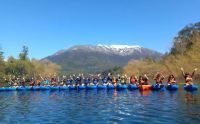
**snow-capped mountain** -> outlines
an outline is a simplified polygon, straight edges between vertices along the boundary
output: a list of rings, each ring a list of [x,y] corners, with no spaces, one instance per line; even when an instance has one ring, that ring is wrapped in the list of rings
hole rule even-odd
[[[115,66],[122,66],[126,64],[129,60],[134,59],[139,59],[149,57],[149,58],[158,59],[162,56],[162,54],[152,50],[136,45],[132,46],[124,45],[104,45],[98,44],[100,45],[77,45],[65,50],[61,50],[52,55],[45,58],[43,59],[47,59],[56,63],[62,66],[63,71],[70,71],[95,72],[103,71],[107,69],[113,68]]]
[[[123,45],[103,45],[100,44],[96,46],[103,50],[107,52],[111,52],[112,53],[124,56],[129,55],[136,51],[139,52],[141,52],[142,47],[141,47],[137,45],[133,46]]]
[[[54,56],[59,55],[65,52],[70,51],[84,50],[87,51],[99,52],[109,54],[113,54],[125,56],[133,54],[135,52],[143,52],[140,50],[144,49],[142,47],[137,45],[133,46],[123,45],[103,45],[99,44],[95,46],[89,45],[87,45],[75,46],[69,49],[63,50],[61,50],[57,52],[53,55],[56,55]]]

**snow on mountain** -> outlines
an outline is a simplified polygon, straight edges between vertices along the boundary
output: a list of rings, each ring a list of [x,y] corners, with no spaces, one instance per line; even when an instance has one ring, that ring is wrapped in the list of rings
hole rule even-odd
[[[101,47],[102,49],[102,50],[113,53],[113,54],[124,55],[122,56],[126,55],[129,55],[133,53],[134,52],[141,52],[142,47],[141,47],[137,45],[132,46],[124,45],[103,45],[99,44],[98,46],[97,44],[97,47]]]
[[[126,49],[135,48],[133,49],[138,48],[142,48],[140,46],[136,45],[132,46],[126,45],[105,45],[99,44],[96,46],[107,47],[105,48],[116,49]]]
[[[80,45],[74,46],[68,49],[58,51],[58,52],[43,59],[46,59],[61,65],[63,71],[67,71],[80,72],[80,71],[87,72],[101,72],[114,67],[117,66],[124,66],[129,60],[134,59],[136,59],[135,60],[144,58],[149,57],[153,59],[159,59],[162,55],[162,54],[153,50],[136,45],[132,46],[124,45],[104,45],[98,44],[100,45]]]
[[[80,50],[85,51],[91,52],[90,51],[103,53],[108,54],[112,54],[124,56],[130,55],[134,53],[135,52],[142,52],[140,51],[144,48],[143,47],[136,45],[132,46],[126,45],[105,45],[99,44],[95,46],[91,45],[81,45],[75,46],[69,49],[58,51],[58,52],[54,54],[54,56],[59,55],[67,51],[76,51]]]

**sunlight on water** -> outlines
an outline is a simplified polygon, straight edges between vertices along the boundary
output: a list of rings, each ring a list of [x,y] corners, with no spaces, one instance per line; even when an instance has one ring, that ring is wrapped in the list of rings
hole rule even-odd
[[[125,91],[118,91],[112,90],[108,91],[104,90],[78,91],[54,91],[56,92],[45,91],[7,92],[0,92],[0,122],[3,123],[47,123],[145,123],[149,123],[166,124],[171,123],[175,124],[190,123],[198,123],[200,120],[200,98],[198,92],[193,93],[184,91],[181,88],[179,91],[171,92],[167,91],[161,92],[163,91],[149,91],[141,92],[137,90],[135,91],[123,90]]]

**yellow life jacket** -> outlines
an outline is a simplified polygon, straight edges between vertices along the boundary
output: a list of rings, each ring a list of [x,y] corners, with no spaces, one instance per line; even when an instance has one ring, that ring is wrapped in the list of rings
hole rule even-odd
[[[125,83],[126,81],[126,79],[124,77],[120,79],[120,81],[121,83]]]

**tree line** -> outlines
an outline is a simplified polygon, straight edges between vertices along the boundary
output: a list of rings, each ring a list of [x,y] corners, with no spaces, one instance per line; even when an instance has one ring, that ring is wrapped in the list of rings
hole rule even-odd
[[[32,79],[30,78],[38,79],[41,77],[49,76],[54,76],[58,74],[60,70],[60,66],[54,63],[47,60],[41,60],[33,59],[29,59],[28,54],[28,48],[27,46],[23,46],[22,50],[19,54],[19,56],[18,58],[14,58],[13,56],[8,57],[7,60],[4,60],[4,58],[3,51],[0,51],[0,82],[2,83],[12,78],[17,78]]]
[[[182,66],[187,72],[191,73],[195,67],[200,69],[200,22],[197,23],[193,24],[187,26],[180,31],[179,32],[177,36],[173,39],[172,46],[169,52],[164,55],[160,60],[156,61],[150,58],[146,59],[138,60],[133,60],[129,61],[127,65],[123,68],[123,73],[139,75],[144,74],[148,74],[149,77],[153,77],[154,73],[160,72],[166,75],[174,74],[177,78],[181,79],[182,75],[180,69]],[[200,78],[200,75],[197,71],[195,78],[198,79]]]

